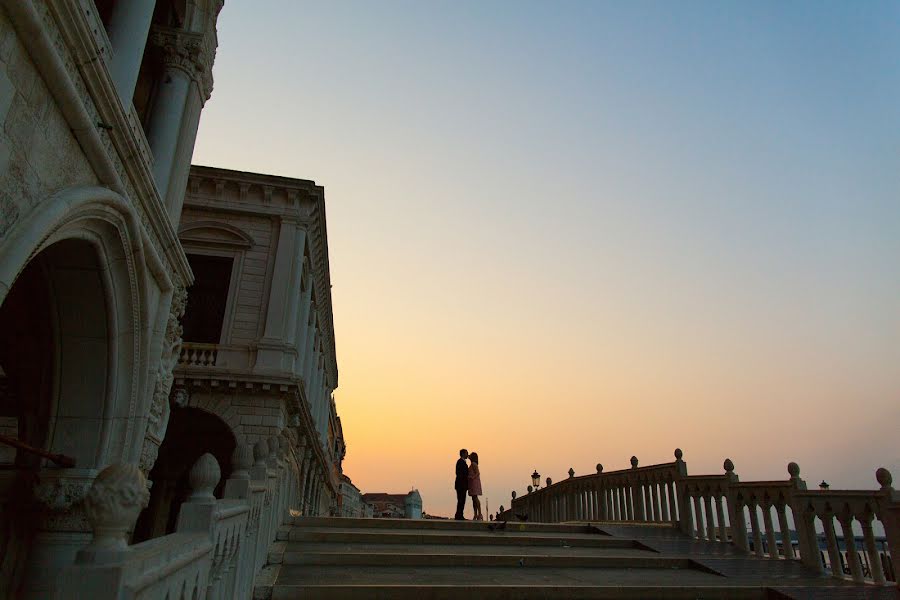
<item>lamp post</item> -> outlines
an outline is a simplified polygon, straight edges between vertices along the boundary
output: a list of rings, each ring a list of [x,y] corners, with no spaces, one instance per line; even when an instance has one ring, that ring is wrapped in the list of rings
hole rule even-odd
[[[819,484],[820,490],[824,491],[829,489],[829,484],[825,481],[824,480]]]
[[[535,469],[531,477],[534,490],[537,490],[540,486],[540,475]]]

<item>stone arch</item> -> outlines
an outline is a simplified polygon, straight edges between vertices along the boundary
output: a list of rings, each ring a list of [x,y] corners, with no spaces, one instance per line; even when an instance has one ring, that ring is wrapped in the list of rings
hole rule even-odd
[[[156,255],[145,250],[141,227],[132,207],[118,194],[101,186],[68,189],[49,198],[21,221],[0,244],[0,307],[19,277],[34,262],[42,271],[55,306],[53,385],[51,404],[51,424],[45,449],[75,456],[78,468],[98,468],[133,453],[134,441],[144,433],[134,431],[132,420],[144,411],[141,400],[148,385],[148,374],[141,367],[148,357],[151,341],[143,333],[152,330],[158,304],[147,297],[150,274],[170,292],[172,286]]]
[[[211,453],[216,459],[222,473],[214,494],[221,498],[225,483],[231,472],[231,459],[238,439],[229,425],[212,412],[190,406],[172,408],[166,435],[160,448],[158,456],[149,478],[153,483],[149,505],[141,514],[135,527],[134,542],[141,541],[174,532],[177,522],[178,508],[190,493],[188,475],[191,468],[204,453]]]
[[[66,189],[42,201],[14,225],[0,243],[0,356],[7,385],[2,402],[16,420],[17,437],[31,446],[75,459],[75,469],[43,468],[45,461],[20,450],[13,456],[15,480],[0,496],[0,551],[4,579],[9,586],[39,587],[48,557],[71,556],[88,535],[69,512],[98,469],[110,463],[130,459],[140,447],[144,433],[139,416],[144,415],[154,338],[161,307],[169,308],[164,293],[171,294],[171,283],[156,255],[144,246],[142,228],[132,206],[118,194],[101,186]],[[66,536],[34,537],[42,527],[65,528]],[[15,399],[7,392],[15,387]]]

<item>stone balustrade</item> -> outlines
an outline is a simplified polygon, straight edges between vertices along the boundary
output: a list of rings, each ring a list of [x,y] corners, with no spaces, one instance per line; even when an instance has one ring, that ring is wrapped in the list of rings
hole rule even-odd
[[[216,498],[213,493],[221,478],[219,466],[212,454],[204,454],[195,464],[188,475],[192,494],[180,507],[175,533],[128,546],[127,536],[148,500],[147,482],[142,472],[133,465],[111,465],[98,475],[85,501],[85,509],[94,531],[93,542],[79,552],[75,563],[64,571],[65,586],[59,586],[58,598],[147,599],[167,598],[171,600],[251,598],[255,576],[266,563],[269,546],[294,507],[299,503],[300,478],[285,460],[287,448],[277,437],[250,446],[239,444],[232,457],[233,472],[225,484],[223,498]]]
[[[639,468],[636,456],[631,458],[631,468],[607,472],[598,464],[596,473],[576,477],[573,469],[569,469],[569,477],[556,483],[547,477],[547,487],[534,490],[530,485],[526,494],[518,497],[513,491],[511,507],[497,516],[504,520],[525,519],[546,522],[578,521],[648,523],[679,528],[683,533],[702,541],[732,544],[741,550],[770,560],[799,560],[822,573],[828,572],[835,577],[878,583],[895,582],[900,556],[890,550],[900,546],[900,494],[893,490],[891,474],[885,469],[878,469],[876,477],[881,489],[872,491],[808,490],[796,463],[788,464],[788,480],[741,482],[730,459],[725,459],[723,475],[688,475],[681,450],[676,450],[674,462]],[[878,540],[876,521],[884,528],[885,540]],[[841,537],[835,533],[835,521],[840,525]]]
[[[218,350],[218,345],[214,344],[192,343],[183,343],[181,349],[178,359],[178,364],[182,365],[207,367],[216,365]]]

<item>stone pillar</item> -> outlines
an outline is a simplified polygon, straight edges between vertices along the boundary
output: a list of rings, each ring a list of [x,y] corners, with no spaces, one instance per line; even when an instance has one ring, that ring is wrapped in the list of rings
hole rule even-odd
[[[118,0],[114,4],[108,29],[108,35],[112,48],[112,58],[109,64],[109,71],[126,114],[131,106],[135,88],[144,54],[145,47],[156,2],[155,0]]]
[[[284,349],[287,318],[287,311],[289,307],[289,295],[294,286],[292,275],[296,251],[297,234],[297,221],[290,217],[282,216],[279,231],[274,268],[263,336],[259,343],[256,368],[267,369],[277,369],[281,367],[281,360]]]
[[[299,318],[302,322],[303,301],[302,286],[306,230],[299,225],[295,230],[294,252],[292,264],[291,284],[288,294],[287,311],[286,340],[288,344],[297,349],[297,323]]]
[[[182,210],[201,113],[205,101],[197,87],[196,83],[192,83],[191,88],[186,101],[174,159],[171,173],[167,190],[160,190],[165,202],[169,218],[176,230],[179,226]]]
[[[154,28],[151,35],[151,42],[163,51],[164,72],[158,84],[157,96],[152,107],[148,135],[148,142],[154,157],[153,174],[160,194],[170,214],[176,213],[174,203],[169,194],[170,184],[176,167],[189,168],[190,156],[185,157],[185,144],[189,143],[192,151],[200,110],[212,87],[211,71],[212,57],[204,48],[202,35],[164,28]],[[200,94],[193,104],[188,100],[195,82],[194,94]],[[183,199],[183,185],[176,195],[178,199]],[[178,158],[187,165],[178,165]],[[176,210],[180,214],[180,204]],[[191,138],[187,142],[184,137]]]
[[[312,274],[309,270],[302,270],[301,281],[305,281],[305,288],[301,293],[299,316],[296,323],[295,344],[298,355],[292,372],[296,375],[302,376],[306,353],[306,346],[308,330],[308,322],[310,314],[312,289],[313,285]]]

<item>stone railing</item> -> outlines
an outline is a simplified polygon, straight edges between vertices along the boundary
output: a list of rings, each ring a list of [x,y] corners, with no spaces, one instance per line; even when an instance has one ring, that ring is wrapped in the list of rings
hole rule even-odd
[[[218,350],[218,345],[214,344],[190,343],[183,343],[178,360],[178,364],[182,365],[208,367],[216,365]]]
[[[223,498],[216,498],[213,493],[221,478],[219,465],[211,454],[205,454],[195,463],[188,476],[192,494],[180,507],[175,533],[129,546],[126,538],[149,499],[146,478],[135,465],[111,465],[98,475],[84,502],[85,509],[94,531],[93,542],[78,553],[75,564],[64,570],[56,598],[178,600],[251,598],[254,579],[266,562],[269,546],[299,500],[299,476],[287,459],[287,449],[281,439],[274,437],[250,447],[239,443],[232,458],[233,472],[225,484]]]
[[[900,546],[900,495],[893,488],[891,474],[885,469],[878,469],[876,477],[881,489],[872,491],[808,490],[796,462],[788,465],[789,480],[740,482],[731,460],[725,459],[723,475],[688,475],[681,450],[675,450],[675,462],[639,468],[637,457],[631,457],[631,469],[607,472],[598,464],[596,473],[577,477],[571,468],[568,479],[555,483],[548,477],[546,487],[534,490],[529,486],[526,494],[518,497],[513,491],[511,508],[497,515],[502,520],[525,519],[546,522],[578,521],[644,523],[673,527],[698,540],[732,544],[741,550],[774,560],[798,560],[822,573],[829,572],[833,577],[880,583],[897,580],[900,554],[891,551]],[[876,521],[884,529],[884,538],[878,539]],[[841,527],[840,541],[835,531],[835,520]]]

